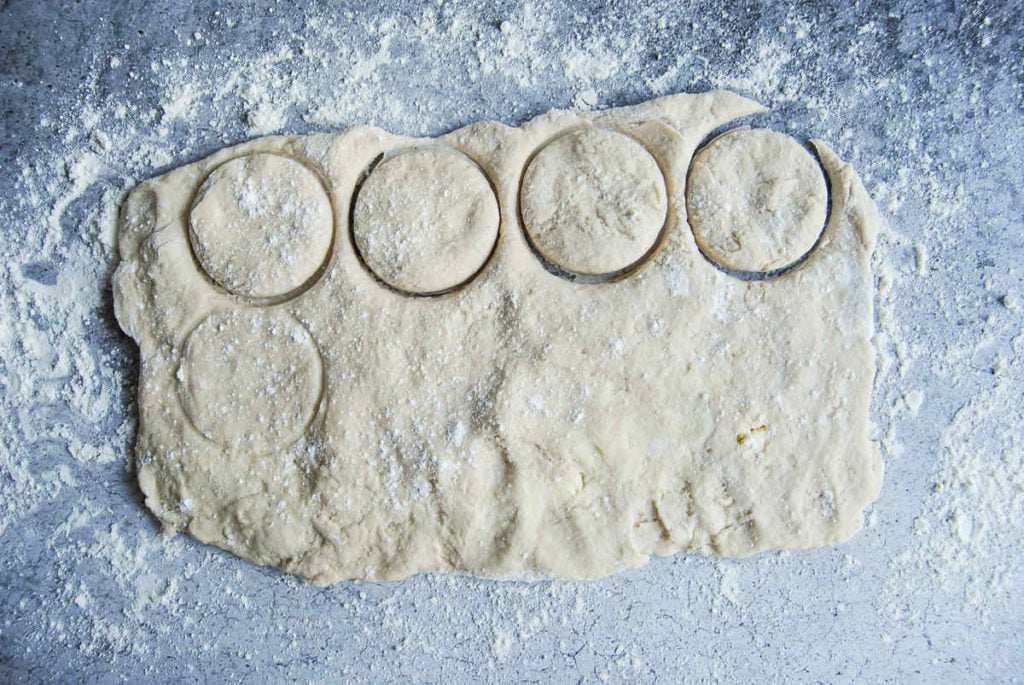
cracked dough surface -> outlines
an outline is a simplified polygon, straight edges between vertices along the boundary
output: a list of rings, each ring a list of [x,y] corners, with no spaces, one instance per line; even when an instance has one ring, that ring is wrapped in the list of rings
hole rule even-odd
[[[596,577],[685,549],[726,556],[839,543],[853,535],[881,485],[882,462],[868,435],[868,401],[873,376],[871,252],[879,219],[858,178],[823,143],[814,142],[832,194],[825,231],[810,256],[791,271],[739,279],[700,254],[687,213],[686,179],[699,144],[711,131],[733,119],[762,111],[756,103],[726,92],[666,97],[629,108],[593,113],[553,112],[515,128],[482,121],[433,140],[416,140],[361,126],[337,134],[260,138],[140,184],[123,207],[114,290],[117,319],[141,347],[137,473],[148,506],[168,528],[322,584],[349,578],[394,579],[425,570],[455,570],[490,576]],[[588,230],[580,214],[603,212],[618,235],[643,235],[637,272],[578,280],[539,259],[519,221],[537,211],[565,238],[560,248],[582,273],[605,274],[637,258]],[[547,161],[546,177],[591,196],[550,200],[528,195],[522,183],[528,164],[571,130],[616,143]],[[434,198],[424,204],[444,230],[422,221],[406,238],[423,248],[413,269],[385,241],[411,196]],[[413,149],[390,159],[419,160],[375,187],[375,206],[361,210],[356,192],[385,167],[380,155]],[[275,234],[281,225],[302,239],[282,251],[257,245],[214,248],[224,263],[196,257],[201,250]],[[822,190],[797,175],[779,201],[824,212]],[[571,173],[567,159],[621,160],[619,170],[590,187],[586,170]],[[246,184],[263,184],[279,197],[265,215],[244,212]],[[378,226],[380,263],[357,252],[359,223]],[[215,216],[202,199],[226,177]],[[442,184],[429,168],[443,158],[451,178]],[[465,249],[464,235],[483,237]]]

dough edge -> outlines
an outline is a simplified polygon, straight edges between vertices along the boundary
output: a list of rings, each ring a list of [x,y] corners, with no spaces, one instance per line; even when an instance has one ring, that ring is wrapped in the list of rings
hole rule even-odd
[[[139,343],[142,366],[140,377],[140,420],[136,462],[140,486],[146,497],[146,504],[171,531],[187,528],[197,539],[221,546],[256,562],[274,565],[324,584],[347,578],[392,579],[427,570],[464,571],[496,577],[596,577],[644,563],[650,556],[671,554],[681,549],[743,557],[767,549],[795,549],[845,541],[862,526],[862,509],[879,495],[883,465],[876,446],[863,431],[859,479],[851,483],[852,494],[843,501],[841,523],[824,535],[798,536],[781,543],[731,547],[726,529],[646,549],[620,550],[618,558],[578,563],[497,560],[466,568],[428,556],[422,562],[396,554],[392,565],[361,572],[351,561],[341,565],[325,551],[327,537],[314,531],[296,537],[309,543],[292,556],[260,545],[284,544],[276,537],[248,543],[234,540],[215,524],[216,517],[192,515],[180,507],[189,493],[176,492],[189,483],[169,475],[161,456],[173,451],[184,428],[170,429],[157,417],[165,408],[162,400],[158,412],[146,411],[147,397],[169,392],[166,370],[175,366],[175,345],[181,345],[181,328],[191,329],[201,317],[185,312],[189,289],[195,291],[205,284],[189,283],[172,299],[155,291],[152,270],[168,269],[161,253],[188,250],[186,245],[152,239],[178,220],[164,199],[181,192],[175,189],[201,182],[208,171],[226,159],[249,152],[285,150],[299,144],[305,151],[328,149],[342,137],[360,135],[393,146],[415,144],[419,141],[389,135],[377,129],[359,127],[334,135],[268,137],[223,150],[202,161],[140,185],[124,204],[119,235],[121,262],[114,277],[115,311],[123,329]],[[720,92],[694,96],[671,96],[636,106],[592,114],[551,112],[517,129],[555,129],[573,124],[622,126],[641,120],[654,121],[674,129],[711,129],[710,122],[755,113],[760,106],[731,94]],[[855,173],[819,141],[814,141],[830,179],[833,205],[828,236],[851,228],[860,241],[859,261],[862,274],[870,278],[869,258],[878,224],[877,211]],[[491,130],[509,130],[499,123],[481,122],[440,137],[439,141],[473,146]],[[516,192],[507,188],[500,194],[503,235],[522,230],[512,217]],[[873,356],[868,381],[854,401],[854,412],[866,419],[874,367]],[[497,176],[509,175],[499,162],[487,161],[481,166]],[[687,121],[695,110],[703,109],[703,127]],[[218,306],[237,302],[220,292]],[[695,146],[702,136],[690,135],[685,145]],[[242,458],[234,454],[225,461],[236,465]],[[294,517],[301,520],[308,512],[299,508]],[[555,278],[549,274],[534,273],[533,278]],[[669,196],[678,196],[683,190],[677,187]],[[870,345],[870,334],[859,342]],[[343,198],[334,198],[343,207]]]

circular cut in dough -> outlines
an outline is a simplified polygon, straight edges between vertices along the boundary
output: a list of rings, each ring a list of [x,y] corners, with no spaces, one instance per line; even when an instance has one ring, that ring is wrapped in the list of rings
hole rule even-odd
[[[374,168],[359,188],[353,210],[353,239],[366,265],[382,281],[395,289],[421,295],[440,294],[466,283],[481,269],[495,245],[499,226],[499,208],[491,185],[477,164],[457,150],[431,147],[403,151],[386,158]]]
[[[585,275],[612,275],[635,266],[656,244],[665,222],[667,210],[667,195],[665,181],[656,161],[642,145],[624,134],[600,128],[575,129],[555,139],[540,150],[529,164],[522,182],[520,208],[524,227],[536,250],[550,263],[571,273]]]
[[[258,298],[280,296],[294,291],[313,277],[325,260],[331,245],[333,233],[333,214],[330,200],[317,175],[300,163],[281,155],[258,153],[233,159],[216,168],[202,184],[193,203],[190,216],[190,238],[197,260],[213,281],[235,294]]]
[[[717,137],[696,155],[690,169],[686,196],[689,221],[698,246],[710,260],[729,270],[762,273],[780,270],[798,261],[814,246],[822,230],[827,212],[827,192],[824,174],[814,157],[794,139],[785,134],[763,129],[737,129]]]
[[[179,378],[183,407],[196,429],[209,439],[228,449],[243,448],[255,455],[293,443],[305,429],[315,412],[322,390],[322,361],[314,341],[304,327],[289,315],[278,311],[247,308],[210,315],[193,330],[186,343]]]

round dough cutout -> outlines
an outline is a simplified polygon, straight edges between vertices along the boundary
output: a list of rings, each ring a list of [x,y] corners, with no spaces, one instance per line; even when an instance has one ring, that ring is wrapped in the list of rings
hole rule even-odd
[[[760,273],[777,271],[795,263],[811,250],[821,233],[827,214],[827,189],[824,174],[815,158],[792,137],[775,131],[760,129],[737,129],[717,137],[696,154],[690,169],[686,196],[688,217],[695,239],[703,253],[712,261],[729,270]]]
[[[398,290],[420,295],[441,294],[466,283],[483,267],[494,247],[498,234],[500,217],[497,199],[487,178],[477,164],[457,150],[430,147],[406,150],[385,158],[371,171],[358,190],[353,209],[352,231],[355,244],[365,264],[381,281]]]
[[[655,159],[641,144],[624,134],[601,128],[583,128],[569,132],[551,141],[534,156],[523,177],[520,199],[520,209],[524,227],[535,249],[551,264],[577,275],[614,275],[638,264],[656,245],[665,223],[667,212],[667,193],[664,177]]]
[[[334,226],[331,202],[318,176],[301,163],[278,154],[255,153],[233,159],[216,168],[202,184],[194,200],[190,215],[190,239],[197,261],[212,280],[230,292],[247,297],[266,298],[288,294],[306,284],[317,272],[326,259],[332,242]]]
[[[303,326],[289,315],[274,311],[248,308],[210,315],[193,330],[186,342],[178,378],[183,407],[196,429],[209,439],[228,449],[243,447],[253,453],[264,453],[293,443],[306,428],[315,412],[322,390],[322,360],[313,339]]]

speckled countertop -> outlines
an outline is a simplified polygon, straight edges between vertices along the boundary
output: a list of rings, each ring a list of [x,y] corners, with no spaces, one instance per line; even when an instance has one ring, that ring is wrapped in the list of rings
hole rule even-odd
[[[862,3],[825,8],[811,4],[529,2],[468,6],[390,2],[380,6],[223,2],[200,10],[185,2],[33,3],[0,2],[0,421],[0,680],[69,682],[168,681],[678,682],[682,681],[903,682],[1012,681],[1024,672],[1024,415],[1024,171],[1024,21],[1012,4]],[[600,581],[524,583],[425,574],[400,583],[312,586],[159,530],[142,504],[129,464],[134,425],[135,349],[113,321],[109,288],[116,210],[123,193],[139,180],[258,134],[331,130],[363,122],[407,134],[436,134],[484,118],[514,124],[552,108],[619,106],[674,92],[702,91],[728,87],[771,106],[764,123],[801,137],[823,137],[859,171],[889,223],[877,246],[879,368],[871,414],[886,462],[886,483],[864,531],[841,547],[728,561],[679,554]]]

